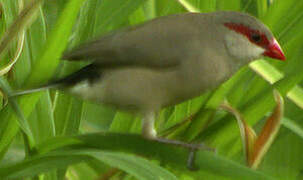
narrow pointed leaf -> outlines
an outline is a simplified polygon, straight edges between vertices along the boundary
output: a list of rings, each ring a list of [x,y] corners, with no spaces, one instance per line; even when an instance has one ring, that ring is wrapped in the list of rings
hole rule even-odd
[[[26,6],[20,13],[20,14],[10,27],[6,32],[4,36],[1,38],[0,43],[0,52],[1,54],[12,40],[14,38],[21,32],[25,29],[23,28],[30,23],[31,18],[35,13],[39,6],[43,1],[44,0],[34,0]]]
[[[87,148],[111,151],[115,151],[131,153],[158,160],[162,163],[169,165],[181,171],[186,171],[186,165],[188,158],[188,150],[181,147],[165,144],[150,140],[147,140],[138,135],[109,133],[97,133],[93,134],[65,137],[53,138],[37,146],[37,149],[43,154],[57,149],[66,148],[80,149]],[[206,170],[218,174],[230,177],[244,177],[247,179],[271,179],[271,178],[259,172],[251,170],[241,165],[217,155],[216,155],[211,152],[203,151],[198,151],[195,164],[200,168],[201,171]]]

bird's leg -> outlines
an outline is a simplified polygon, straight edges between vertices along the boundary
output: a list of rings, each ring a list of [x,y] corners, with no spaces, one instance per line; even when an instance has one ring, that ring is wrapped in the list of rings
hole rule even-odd
[[[151,111],[146,112],[148,113],[144,113],[144,115],[142,123],[142,136],[148,139],[167,144],[179,146],[183,147],[189,150],[190,152],[189,157],[187,163],[187,167],[192,170],[194,169],[194,162],[195,152],[198,150],[202,150],[215,151],[214,149],[206,146],[207,145],[202,144],[186,143],[181,141],[168,139],[157,137],[157,135],[154,124],[155,122],[156,113]]]
[[[148,139],[156,139],[157,137],[157,135],[154,124],[155,122],[155,113],[150,111],[146,113],[144,113],[144,116],[142,120],[142,136]]]
[[[214,151],[214,149],[208,147],[202,144],[198,144],[186,143],[181,141],[168,139],[157,137],[157,134],[154,126],[156,113],[154,112],[148,111],[150,112],[145,113],[143,118],[142,127],[142,136],[148,139],[155,140],[159,142],[180,146],[190,149],[196,150],[201,149],[205,150]]]

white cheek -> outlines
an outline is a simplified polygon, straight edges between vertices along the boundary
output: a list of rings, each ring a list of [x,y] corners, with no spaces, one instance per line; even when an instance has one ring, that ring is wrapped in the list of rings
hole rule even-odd
[[[232,31],[226,35],[225,40],[226,46],[228,50],[231,55],[238,59],[251,60],[257,59],[258,58],[262,56],[262,55],[265,51],[264,49],[250,42],[244,35]]]

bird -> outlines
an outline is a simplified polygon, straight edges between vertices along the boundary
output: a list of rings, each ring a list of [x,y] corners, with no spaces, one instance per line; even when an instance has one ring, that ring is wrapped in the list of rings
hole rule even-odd
[[[87,42],[63,53],[62,59],[69,61],[89,61],[88,65],[67,76],[49,83],[38,88],[17,93],[19,95],[48,88],[61,90],[86,100],[101,104],[106,104],[121,109],[137,112],[142,118],[142,129],[141,133],[144,138],[153,140],[158,138],[154,124],[158,112],[165,107],[176,105],[182,102],[201,95],[216,88],[226,81],[242,67],[259,58],[268,57],[282,61],[286,59],[281,47],[268,27],[255,17],[245,13],[230,11],[218,11],[209,13],[189,13],[175,14],[156,18],[143,23],[111,32],[93,40]]]

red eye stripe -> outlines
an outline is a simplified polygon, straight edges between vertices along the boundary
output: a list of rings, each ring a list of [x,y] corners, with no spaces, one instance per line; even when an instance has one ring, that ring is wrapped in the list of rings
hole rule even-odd
[[[228,23],[223,24],[228,28],[242,34],[246,36],[250,41],[251,42],[258,45],[262,47],[267,47],[270,43],[270,42],[265,35],[256,30],[254,30],[242,24]],[[252,37],[255,35],[259,35],[260,36],[260,40],[259,41],[255,41]]]

